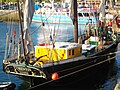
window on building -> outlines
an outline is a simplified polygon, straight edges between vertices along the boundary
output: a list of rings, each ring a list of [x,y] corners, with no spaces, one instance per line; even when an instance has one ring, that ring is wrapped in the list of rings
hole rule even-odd
[[[69,50],[69,55],[71,55],[71,50]]]
[[[78,13],[79,18],[80,17],[83,17],[82,13]]]
[[[79,51],[81,54],[81,47]]]
[[[85,17],[88,17],[89,15],[89,13],[83,13]]]
[[[72,55],[74,55],[74,48],[72,51]]]

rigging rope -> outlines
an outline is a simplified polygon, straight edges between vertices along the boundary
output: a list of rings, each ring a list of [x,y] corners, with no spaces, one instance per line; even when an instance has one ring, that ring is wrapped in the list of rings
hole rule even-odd
[[[40,26],[31,32],[31,35],[35,33],[41,26],[40,24]]]

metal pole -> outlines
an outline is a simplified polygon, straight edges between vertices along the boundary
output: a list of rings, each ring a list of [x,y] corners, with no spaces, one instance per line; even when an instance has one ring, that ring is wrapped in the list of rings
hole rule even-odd
[[[77,0],[73,0],[73,18],[74,30],[74,42],[77,43],[78,43],[78,25],[77,12]]]

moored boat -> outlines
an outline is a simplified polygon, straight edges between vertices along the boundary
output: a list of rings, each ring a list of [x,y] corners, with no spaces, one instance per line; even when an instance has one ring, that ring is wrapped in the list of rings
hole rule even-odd
[[[0,82],[0,90],[14,90],[16,86],[14,83],[10,82]]]
[[[46,9],[44,10],[43,8],[43,11],[41,7],[40,10],[39,8],[36,12],[38,13],[34,13],[32,21],[34,22],[38,22],[42,23],[40,22],[49,23],[53,24],[51,23],[58,24],[72,24],[71,13],[72,12],[74,11],[70,11],[70,8],[68,8],[68,11],[58,11],[50,9],[51,10],[46,10]],[[98,22],[99,19],[97,13],[97,8],[95,7],[88,6],[82,5],[82,7],[77,7],[78,9],[77,14],[78,12],[78,24],[83,24],[83,25],[88,23],[90,20],[92,24],[96,24],[94,23]]]
[[[30,34],[29,28],[31,23],[31,21],[33,14],[32,14],[31,13],[33,13],[30,8],[33,4],[33,0],[26,0],[25,5],[26,7],[23,9],[27,9],[24,13],[24,24],[24,34],[23,36],[23,31],[21,27],[21,34],[19,38],[18,37],[18,42],[16,46],[18,51],[18,53],[13,55],[8,57],[7,52],[9,55],[9,50],[6,49],[5,57],[3,61],[3,68],[6,73],[12,74],[17,76],[24,80],[31,82],[31,85],[41,84],[46,83],[52,85],[56,85],[57,83],[61,84],[65,84],[63,85],[70,83],[74,78],[78,79],[76,78],[84,77],[85,73],[88,69],[88,72],[92,67],[96,67],[98,66],[101,68],[103,68],[98,65],[103,65],[111,63],[114,58],[116,49],[118,42],[117,34],[113,30],[111,25],[106,25],[106,29],[104,26],[103,21],[102,24],[98,27],[100,28],[93,28],[95,27],[89,28],[92,26],[90,21],[88,24],[88,28],[84,35],[78,38],[77,31],[78,24],[77,19],[77,6],[76,4],[77,0],[74,0],[73,4],[74,6],[74,16],[73,20],[74,28],[74,37],[75,35],[74,41],[76,42],[57,42],[55,41],[56,33],[50,34],[50,35],[49,39],[45,39],[45,43],[39,44],[34,46],[36,50],[33,50]],[[9,40],[6,40],[7,44],[5,45],[7,46]],[[44,28],[44,22],[41,27]],[[12,33],[13,37],[15,36],[15,33]],[[49,83],[51,82],[55,83],[53,84]],[[32,12],[28,13],[30,9],[30,11]],[[26,17],[31,16],[31,18]],[[14,51],[14,48],[11,50]],[[78,40],[79,38],[79,42],[78,44]],[[32,15],[28,15],[29,14],[31,14]],[[19,8],[19,3],[18,6]],[[23,51],[20,50],[22,49]]]

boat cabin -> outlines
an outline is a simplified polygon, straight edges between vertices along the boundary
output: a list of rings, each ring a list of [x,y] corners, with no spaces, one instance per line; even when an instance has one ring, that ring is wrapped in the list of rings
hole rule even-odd
[[[63,42],[55,42],[53,46],[53,44],[40,44],[36,46],[35,47],[35,57],[37,58],[42,57],[41,60],[48,60],[46,61],[51,60],[56,61],[61,60],[65,60],[71,58],[78,57],[76,56],[81,56],[82,54],[82,45],[77,43]]]
[[[97,20],[98,16],[97,18],[98,14],[97,16],[97,10],[92,8],[78,8],[78,18],[82,21],[80,22],[85,22],[85,24],[89,23],[94,24],[96,23],[98,19]]]

